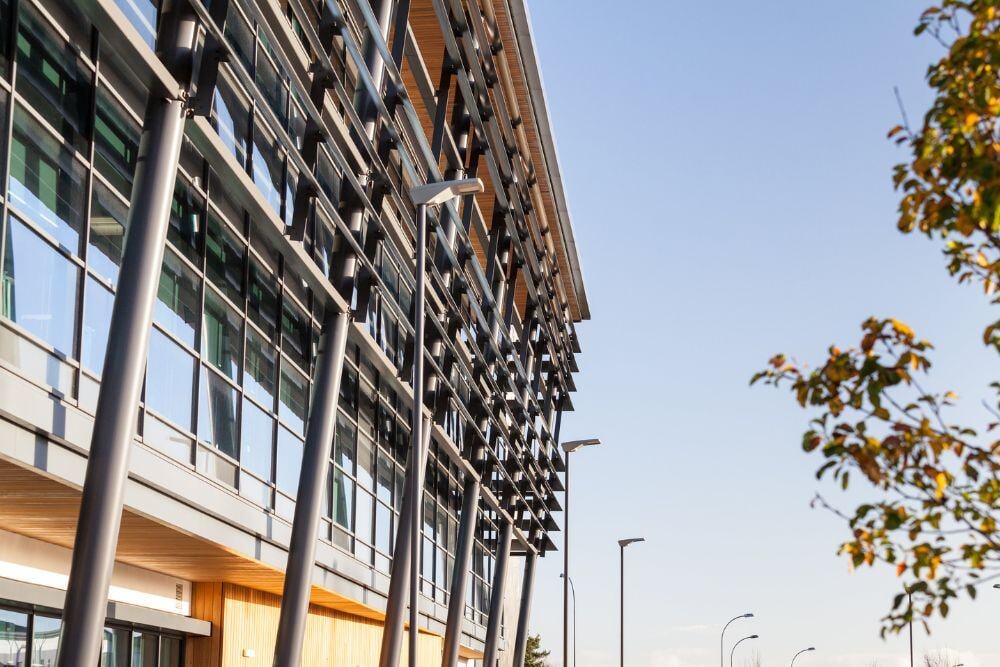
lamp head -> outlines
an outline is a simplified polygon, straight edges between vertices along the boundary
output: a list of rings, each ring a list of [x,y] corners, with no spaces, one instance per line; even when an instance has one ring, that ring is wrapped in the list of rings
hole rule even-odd
[[[637,538],[633,538],[623,539],[618,541],[619,546],[623,548],[633,543],[644,542],[646,538],[639,537]]]
[[[411,197],[415,205],[435,205],[442,204],[458,196],[478,193],[484,190],[483,182],[478,178],[436,182],[415,186],[410,191]]]
[[[755,634],[749,636],[748,639],[755,639],[759,638],[759,635]]]
[[[747,613],[743,615],[743,618],[753,618],[755,614],[751,613]]]
[[[600,440],[596,438],[591,438],[589,439],[576,440],[564,442],[562,445],[563,450],[567,453],[573,452],[580,448],[590,446],[595,446],[601,444]]]

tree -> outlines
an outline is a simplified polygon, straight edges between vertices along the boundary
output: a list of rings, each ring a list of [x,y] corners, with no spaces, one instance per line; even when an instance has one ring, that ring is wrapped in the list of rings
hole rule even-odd
[[[541,649],[540,635],[535,635],[529,635],[527,641],[525,659],[523,667],[548,667],[547,659],[551,651]]]
[[[824,457],[816,478],[833,478],[846,490],[852,480],[862,479],[877,499],[844,512],[817,495],[816,503],[841,515],[850,526],[851,536],[839,549],[855,567],[880,563],[893,567],[905,584],[883,620],[882,633],[899,631],[915,616],[926,622],[935,612],[946,617],[951,599],[964,594],[974,599],[977,586],[1000,575],[1000,476],[1000,443],[993,432],[1000,420],[1000,383],[993,383],[984,424],[954,424],[948,417],[958,398],[951,392],[926,389],[932,346],[895,318],[872,318],[863,323],[859,344],[846,348],[831,346],[825,359],[813,371],[779,353],[750,382],[789,388],[800,406],[816,412],[801,442],[804,449]],[[941,245],[949,273],[961,284],[978,285],[993,306],[1000,302],[1000,97],[1000,0],[946,0],[922,13],[915,33],[932,35],[943,47],[943,57],[928,69],[927,79],[935,98],[918,131],[901,124],[888,135],[912,154],[906,163],[896,166],[893,179],[900,196],[898,227],[903,233],[918,233]],[[1000,353],[1000,319],[986,328],[980,339],[994,352]]]

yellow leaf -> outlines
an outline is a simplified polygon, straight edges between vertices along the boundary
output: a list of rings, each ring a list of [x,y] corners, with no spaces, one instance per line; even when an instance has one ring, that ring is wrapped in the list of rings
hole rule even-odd
[[[944,492],[948,485],[948,479],[946,473],[942,472],[938,472],[935,478],[936,486],[935,497],[939,500],[943,498]]]
[[[914,334],[913,330],[906,324],[894,318],[893,317],[890,321],[895,332],[903,336],[912,337]]]
[[[989,266],[989,262],[986,256],[982,252],[978,252],[976,256],[976,261],[979,266],[985,268]]]
[[[970,112],[966,115],[964,124],[967,131],[973,128],[979,120],[979,115],[973,112]]]

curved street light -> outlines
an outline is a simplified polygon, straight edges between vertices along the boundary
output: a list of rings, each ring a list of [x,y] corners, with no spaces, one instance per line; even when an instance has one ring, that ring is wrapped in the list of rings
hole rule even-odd
[[[814,651],[815,651],[815,647],[810,647],[800,651],[793,656],[791,663],[791,667],[794,667],[794,664],[797,657],[802,654],[807,652]]]
[[[571,454],[584,447],[600,445],[601,441],[595,438],[565,441],[561,445],[565,453],[565,479],[563,519],[564,523],[563,531],[564,553],[563,574],[563,667],[568,667],[569,663],[568,658],[568,637],[569,625],[568,618],[569,612],[568,585],[573,584],[569,576],[569,563],[570,541],[569,537],[570,521],[570,464]],[[575,643],[575,590],[574,592],[574,645]],[[575,662],[575,646],[574,648],[574,664]]]
[[[724,637],[726,630],[732,622],[740,619],[751,618],[755,617],[753,613],[748,612],[737,616],[728,621],[723,628],[720,638],[720,667],[724,667]]]
[[[760,635],[755,634],[744,637],[735,643],[731,651],[730,662],[730,667],[732,667],[736,648],[744,641],[757,639]]]
[[[620,551],[620,667],[624,667],[624,551],[626,547],[634,543],[646,541],[643,537],[618,540]]]

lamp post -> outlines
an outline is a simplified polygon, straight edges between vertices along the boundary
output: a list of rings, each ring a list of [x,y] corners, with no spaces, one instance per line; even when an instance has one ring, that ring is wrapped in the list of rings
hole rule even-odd
[[[720,667],[724,667],[724,637],[726,630],[732,622],[740,619],[753,618],[754,614],[749,612],[744,614],[736,616],[728,621],[723,628],[720,638]]]
[[[409,497],[411,537],[410,542],[410,588],[409,593],[410,619],[408,663],[410,667],[417,667],[418,629],[419,615],[418,611],[420,532],[424,470],[423,434],[424,334],[427,215],[427,207],[442,204],[458,196],[483,192],[484,186],[479,178],[437,182],[413,187],[409,193],[416,207],[416,243],[414,319],[413,395],[410,457],[416,456],[413,472],[414,478],[408,489]]]
[[[792,659],[790,667],[794,667],[794,663],[798,656],[804,653],[808,652],[815,651],[815,647],[809,647],[802,650],[795,654]]]
[[[570,454],[583,447],[599,445],[600,439],[587,439],[570,441],[563,443],[562,447],[566,454],[565,491],[564,525],[564,569],[562,574],[563,582],[563,666],[568,667],[568,588],[571,582],[569,578],[569,565],[570,481]],[[575,591],[574,593],[574,608],[575,606]],[[575,608],[574,610],[574,625],[575,623]],[[575,640],[575,627],[574,629],[574,642]]]
[[[640,537],[638,538],[631,538],[619,540],[618,542],[620,549],[620,667],[624,667],[624,551],[625,547],[631,544],[639,542],[644,542],[645,538]]]
[[[573,601],[573,667],[576,667],[577,645],[577,633],[576,620],[577,616],[576,611],[576,600],[575,587],[570,577],[560,574],[560,577],[568,580],[571,588]]]
[[[744,641],[757,639],[760,635],[755,634],[744,637],[735,643],[731,651],[730,662],[730,667],[733,667],[733,663],[735,651],[738,646]]]

